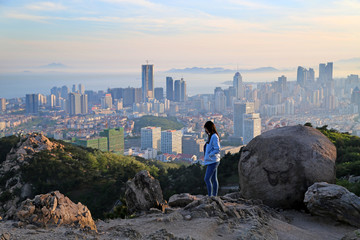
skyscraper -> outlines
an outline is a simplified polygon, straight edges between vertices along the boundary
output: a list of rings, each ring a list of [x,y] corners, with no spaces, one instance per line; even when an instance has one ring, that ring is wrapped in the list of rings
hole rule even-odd
[[[224,112],[226,108],[226,97],[223,90],[222,91],[221,87],[216,87],[214,92],[215,102],[215,112],[220,113]]]
[[[243,134],[244,132],[243,140],[244,144],[248,144],[253,138],[261,134],[261,121],[260,114],[258,113],[249,113],[243,115],[244,120],[243,127]]]
[[[6,99],[4,98],[0,98],[0,111],[5,111],[6,109]]]
[[[326,63],[328,64],[320,63],[319,66],[319,81],[321,84],[325,84],[329,81],[333,80],[333,63],[331,62]]]
[[[83,84],[78,84],[78,90],[80,94],[84,94],[85,92],[85,88]]]
[[[244,137],[243,127],[244,121],[244,114],[253,113],[254,113],[255,107],[254,102],[234,102],[234,122],[233,120],[234,126],[234,136],[237,137]]]
[[[236,97],[237,99],[241,99],[245,97],[245,89],[242,81],[242,77],[240,73],[238,72],[236,72],[233,78],[233,86],[235,89],[236,93]]]
[[[161,132],[161,151],[162,153],[177,154],[182,153],[182,135],[181,131],[173,130],[166,130]]]
[[[184,79],[182,77],[181,80],[175,80],[174,87],[174,101],[177,102],[182,102],[186,101],[186,81],[182,80]]]
[[[39,103],[39,98],[38,94],[26,94],[26,113],[29,114],[36,114],[38,113]]]
[[[304,87],[307,81],[307,70],[304,68],[300,66],[298,66],[297,73],[297,82],[300,86]]]
[[[79,114],[81,114],[81,94],[72,92],[73,93],[69,93],[69,114],[72,116]]]
[[[153,80],[153,65],[145,64],[147,65],[142,65],[142,88],[143,102],[146,102],[149,98],[153,98],[154,97],[153,93],[154,89]]]
[[[181,78],[180,82],[181,86],[180,98],[181,100],[179,101],[184,102],[187,100],[186,87],[186,81]]]
[[[144,149],[151,148],[156,149],[160,151],[161,147],[161,128],[159,127],[143,127],[145,128],[141,128],[141,148]]]
[[[180,102],[181,100],[181,85],[180,80],[175,80],[174,85],[174,101],[176,102]]]
[[[88,112],[88,95],[86,94],[82,94],[81,97],[81,114],[87,114]]]
[[[171,77],[166,77],[166,98],[171,101],[175,100],[174,99],[174,87],[173,78]]]

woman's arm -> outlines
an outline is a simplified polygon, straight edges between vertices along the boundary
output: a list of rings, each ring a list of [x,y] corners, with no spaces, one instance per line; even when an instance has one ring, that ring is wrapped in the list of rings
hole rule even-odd
[[[209,153],[209,157],[210,156],[220,153],[220,147],[219,136],[218,138],[217,134],[213,134],[213,136],[211,138],[211,143],[212,149]]]

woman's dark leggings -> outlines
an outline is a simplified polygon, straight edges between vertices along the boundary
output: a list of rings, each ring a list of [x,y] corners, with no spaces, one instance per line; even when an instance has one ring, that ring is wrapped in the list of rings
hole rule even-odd
[[[218,187],[217,170],[218,166],[220,162],[217,162],[207,165],[207,167],[204,180],[205,180],[206,186],[207,186],[208,196],[217,196],[218,191]]]

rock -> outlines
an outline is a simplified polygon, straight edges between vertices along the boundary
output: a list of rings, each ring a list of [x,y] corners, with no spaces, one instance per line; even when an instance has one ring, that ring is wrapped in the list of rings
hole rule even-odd
[[[138,172],[132,180],[127,181],[126,186],[125,196],[127,204],[128,210],[131,214],[138,211],[146,211],[152,208],[157,208],[162,209],[162,205],[164,204],[163,196],[159,181],[152,177],[148,171],[144,170],[139,172]]]
[[[355,176],[351,175],[348,180],[350,183],[356,183],[360,182],[360,176]]]
[[[247,199],[260,199],[267,205],[272,207],[287,208],[299,208],[303,207],[304,194],[313,183],[323,181],[331,183],[335,183],[335,171],[336,149],[329,139],[319,131],[313,128],[300,125],[295,126],[285,127],[275,129],[264,133],[256,137],[245,147],[241,149],[241,155],[238,167],[239,174],[240,192],[243,197]]]
[[[0,236],[0,240],[10,240],[11,238],[11,237],[10,233],[2,233]]]
[[[352,232],[347,234],[343,237],[342,236],[341,240],[360,240],[360,229],[359,229],[357,230],[356,230]]]
[[[337,220],[344,222],[357,227],[360,227],[360,198],[343,187],[338,185],[330,184],[324,182],[320,182],[312,185],[308,190],[305,195],[304,202],[309,211],[313,214],[316,215],[334,218]]]
[[[180,194],[176,194],[170,197],[169,200],[168,205],[172,207],[184,207],[190,203],[197,199],[196,196],[191,195],[188,193],[182,193]]]
[[[161,229],[153,233],[146,236],[145,239],[150,240],[193,240],[193,238],[189,236],[185,238],[182,238],[174,236],[174,234],[170,233],[165,229]]]
[[[57,191],[46,194],[38,195],[32,200],[28,199],[22,202],[21,206],[17,210],[16,214],[14,217],[15,219],[25,223],[43,227],[49,226],[53,226],[68,225],[78,227],[82,229],[88,229],[92,230],[97,231],[96,226],[87,207],[80,203],[76,204],[72,202],[69,198]]]

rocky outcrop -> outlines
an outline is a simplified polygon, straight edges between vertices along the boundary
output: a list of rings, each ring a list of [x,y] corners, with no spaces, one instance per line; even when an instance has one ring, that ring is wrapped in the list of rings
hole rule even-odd
[[[159,181],[151,176],[149,172],[145,170],[138,172],[132,180],[127,181],[126,186],[125,196],[128,209],[129,212],[132,213],[139,211],[146,211],[151,209],[149,208],[157,208],[161,209],[164,203],[163,196]]]
[[[188,193],[182,193],[180,194],[176,194],[170,197],[168,203],[169,206],[172,207],[184,207],[195,200],[199,199],[195,196],[191,195]]]
[[[66,225],[78,227],[82,229],[88,229],[92,230],[97,231],[96,226],[87,207],[80,203],[76,204],[72,202],[69,198],[57,191],[46,194],[37,195],[33,200],[28,199],[24,201],[18,209],[14,218],[24,223],[42,227],[49,226],[55,226]]]
[[[309,186],[317,182],[325,181],[331,183],[335,183],[335,171],[336,149],[329,139],[319,131],[313,128],[300,125],[295,126],[285,127],[276,129],[266,132],[255,138],[245,147],[241,151],[241,155],[238,167],[239,175],[240,190],[243,197],[247,199],[261,199],[267,205],[272,207],[289,208],[297,208],[303,206],[304,195]]]
[[[312,185],[308,190],[305,195],[304,202],[309,211],[313,214],[316,215],[334,218],[340,221],[345,222],[354,226],[360,227],[360,198],[343,187],[338,185],[330,184],[324,182],[320,182]]]
[[[48,138],[41,134],[33,133],[21,137],[19,143],[7,154],[6,159],[0,166],[0,178],[3,183],[0,187],[0,195],[2,200],[1,204],[3,208],[0,208],[0,215],[5,215],[5,217],[14,215],[15,211],[22,199],[32,196],[31,185],[23,182],[22,176],[20,170],[22,166],[29,164],[29,161],[32,159],[33,155],[43,150],[63,149],[64,146],[55,142],[51,142]]]

